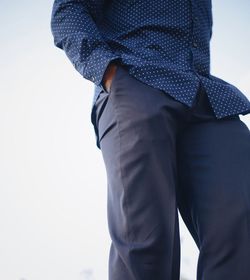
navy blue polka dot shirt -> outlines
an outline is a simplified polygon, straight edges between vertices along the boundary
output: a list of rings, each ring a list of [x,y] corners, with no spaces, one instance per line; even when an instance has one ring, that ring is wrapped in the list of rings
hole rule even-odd
[[[218,119],[230,115],[250,113],[250,102],[244,94],[233,85],[210,74],[210,43],[213,21],[211,0],[87,0],[54,0],[51,18],[51,27],[55,46],[64,50],[77,71],[85,78],[95,83],[95,90],[93,98],[93,106],[101,90],[103,90],[102,78],[109,63],[116,60],[125,66],[131,75],[137,79],[151,86],[159,89],[169,94],[177,100],[191,107],[193,103],[200,84],[202,84],[207,94],[215,115]]]

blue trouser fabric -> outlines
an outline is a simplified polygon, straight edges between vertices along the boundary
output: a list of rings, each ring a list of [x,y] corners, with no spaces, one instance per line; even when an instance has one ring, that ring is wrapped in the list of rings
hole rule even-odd
[[[93,120],[107,174],[107,207],[108,225],[111,241],[109,256],[109,280],[180,280],[180,245],[178,209],[186,225],[200,250],[197,269],[197,280],[247,280],[250,276],[250,131],[237,115],[218,120],[213,113],[204,90],[200,89],[192,109],[161,91],[145,84],[131,76],[124,67],[119,65],[113,78],[110,92],[101,91],[95,104]]]

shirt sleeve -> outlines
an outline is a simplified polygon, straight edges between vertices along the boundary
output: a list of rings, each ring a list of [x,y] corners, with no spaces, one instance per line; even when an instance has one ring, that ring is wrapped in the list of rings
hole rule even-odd
[[[55,0],[53,4],[51,18],[51,29],[54,40],[54,45],[59,48],[64,50],[67,56],[77,71],[85,78],[93,82],[98,86],[103,87],[102,80],[104,73],[109,63],[115,60],[119,60],[119,56],[113,52],[102,37],[100,32],[97,27],[96,22],[100,20],[103,15],[102,11],[105,0],[90,0],[86,1],[82,0]]]

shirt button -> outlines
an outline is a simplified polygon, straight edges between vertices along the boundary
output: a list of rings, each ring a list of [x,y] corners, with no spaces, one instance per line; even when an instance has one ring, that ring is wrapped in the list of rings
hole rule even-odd
[[[196,47],[194,48],[198,47],[198,44],[196,42],[193,42],[193,47]]]

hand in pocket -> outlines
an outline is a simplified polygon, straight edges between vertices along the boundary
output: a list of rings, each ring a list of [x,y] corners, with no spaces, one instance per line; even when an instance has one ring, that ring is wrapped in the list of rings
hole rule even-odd
[[[105,90],[105,91],[109,93],[110,91],[111,86],[113,78],[117,70],[117,68],[118,66],[114,63],[111,62],[108,66],[104,74],[102,81],[103,86]]]

